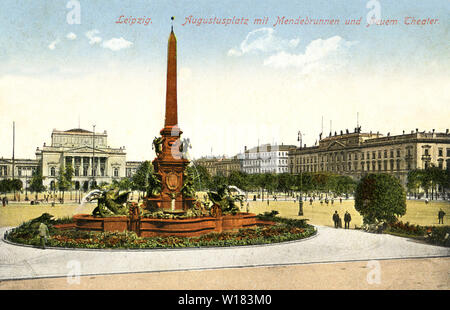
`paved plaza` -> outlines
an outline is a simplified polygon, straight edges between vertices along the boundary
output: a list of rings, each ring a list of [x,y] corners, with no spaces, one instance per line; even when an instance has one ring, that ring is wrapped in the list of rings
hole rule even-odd
[[[321,264],[381,260],[443,257],[445,265],[439,265],[440,274],[446,278],[448,290],[448,258],[450,254],[450,248],[430,245],[410,239],[384,234],[373,234],[355,230],[336,229],[317,225],[318,234],[310,239],[269,245],[219,248],[169,249],[137,250],[96,250],[42,249],[9,244],[3,240],[0,243],[0,280],[10,280],[67,277],[75,273],[81,276],[93,276],[146,273],[161,274],[165,272],[213,271],[228,270],[237,270],[255,267],[283,268],[298,267],[305,264]],[[0,232],[2,236],[6,228],[1,228]]]

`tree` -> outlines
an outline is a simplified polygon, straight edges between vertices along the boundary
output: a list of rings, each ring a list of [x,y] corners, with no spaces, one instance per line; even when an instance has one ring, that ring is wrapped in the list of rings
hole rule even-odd
[[[39,164],[37,168],[35,171],[32,176],[30,183],[29,189],[33,192],[35,192],[36,200],[38,194],[45,190],[45,186],[43,185],[43,181],[42,170]]]
[[[133,184],[131,178],[124,178],[120,180],[117,185],[118,185],[119,190],[124,191],[128,191],[132,188]]]
[[[398,216],[403,216],[406,212],[406,194],[399,179],[388,174],[368,174],[361,179],[356,188],[355,197],[355,208],[363,217],[363,222],[368,224],[385,221],[385,222],[390,223],[395,222]]]
[[[196,191],[200,191],[203,190],[210,188],[211,184],[211,176],[207,169],[204,166],[200,165],[195,165],[195,162],[191,165],[187,166],[188,173],[192,173],[190,174],[193,175],[194,181],[194,187]]]
[[[64,197],[65,191],[70,189],[72,184],[71,183],[72,178],[73,174],[73,169],[71,165],[69,164],[68,163],[65,169],[63,165],[61,165],[59,172],[58,178],[57,185],[59,191],[62,191],[62,198],[64,201]]]
[[[11,191],[12,189],[12,184],[10,179],[4,179],[0,181],[0,193],[4,193],[5,196],[6,194],[6,193]]]
[[[334,192],[338,195],[349,194],[353,192],[356,186],[356,185],[355,181],[351,178],[352,177],[339,175],[340,176],[336,176],[336,186]]]
[[[240,189],[245,190],[245,192],[248,188],[248,181],[247,174],[243,172],[239,171],[231,171],[230,175],[228,177],[228,183],[237,187]]]
[[[149,183],[149,178],[151,173],[153,173],[153,168],[152,164],[148,161],[143,161],[137,169],[135,174],[133,175],[131,180],[132,182],[132,188],[133,190],[137,190],[144,193],[147,191]]]
[[[422,171],[418,169],[413,169],[408,172],[407,179],[407,183],[406,185],[409,192],[413,192],[414,193],[414,197],[417,197],[417,192],[421,185]]]
[[[21,190],[23,186],[23,182],[19,179],[12,179],[10,184],[11,184],[10,187],[11,185],[11,190],[15,191],[19,191]]]

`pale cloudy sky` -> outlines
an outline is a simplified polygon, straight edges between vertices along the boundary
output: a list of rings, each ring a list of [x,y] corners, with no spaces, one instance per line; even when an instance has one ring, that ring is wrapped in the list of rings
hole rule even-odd
[[[154,159],[151,142],[163,126],[164,116],[167,41],[170,30],[170,16],[175,16],[174,29],[178,42],[178,85],[179,125],[192,144],[191,155],[197,157],[204,155],[233,155],[258,143],[297,144],[297,132],[302,130],[304,143],[311,146],[319,137],[323,116],[325,136],[329,133],[331,119],[333,132],[356,127],[357,112],[362,130],[395,134],[415,129],[444,131],[450,127],[449,62],[449,1],[294,1],[143,1],[19,1],[8,0],[1,2],[0,23],[0,156],[12,157],[12,121],[16,122],[16,158],[34,158],[35,148],[49,142],[52,129],[66,130],[78,127],[79,119],[82,128],[90,130],[95,123],[97,132],[107,130],[110,147],[126,146],[129,160]],[[340,19],[340,25],[275,25],[278,16]],[[190,16],[192,21],[199,18],[249,18],[248,25],[184,24]],[[368,15],[378,4],[382,20],[399,19],[396,26],[366,26]],[[439,19],[435,25],[403,25],[406,16]],[[116,24],[121,15],[147,20],[147,24]],[[80,23],[70,24],[66,18],[80,4]],[[254,25],[253,20],[260,17],[269,17],[267,25]],[[344,25],[346,19],[361,20],[361,25]]]

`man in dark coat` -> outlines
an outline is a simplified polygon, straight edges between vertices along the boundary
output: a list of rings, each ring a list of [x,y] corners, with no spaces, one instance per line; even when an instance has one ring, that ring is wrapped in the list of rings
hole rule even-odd
[[[444,224],[443,220],[446,213],[441,209],[440,210],[438,213],[439,224]]]
[[[335,228],[338,228],[339,222],[339,216],[336,210],[335,213],[333,215],[332,220],[333,218]]]
[[[347,210],[344,216],[345,228],[346,229],[348,228],[349,230],[350,225],[351,217],[350,213]]]

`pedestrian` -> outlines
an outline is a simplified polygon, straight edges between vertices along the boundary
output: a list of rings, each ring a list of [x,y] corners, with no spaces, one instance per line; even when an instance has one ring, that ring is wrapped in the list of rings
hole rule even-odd
[[[267,199],[267,206],[269,206],[269,199]]]
[[[338,228],[339,220],[339,216],[336,209],[335,212],[332,217],[332,218],[334,222],[334,227],[337,228]]]
[[[42,249],[46,249],[45,248],[47,237],[49,237],[49,231],[47,225],[43,224],[45,223],[40,223],[39,229],[40,244],[41,242]]]
[[[444,217],[446,213],[441,209],[440,210],[438,213],[439,224],[444,224],[443,219],[444,221]]]
[[[2,204],[4,208],[6,205],[6,197],[3,197],[2,200]]]
[[[350,225],[351,217],[350,213],[347,210],[344,216],[345,228],[346,229],[348,228],[349,230]]]
[[[339,200],[340,200],[340,204],[342,204],[342,197],[340,197]]]
[[[247,202],[246,208],[246,212],[249,213],[249,202]]]
[[[334,198],[331,199],[331,203],[333,206],[334,202]]]
[[[310,205],[312,205],[313,201],[312,197],[311,199],[310,197]]]

